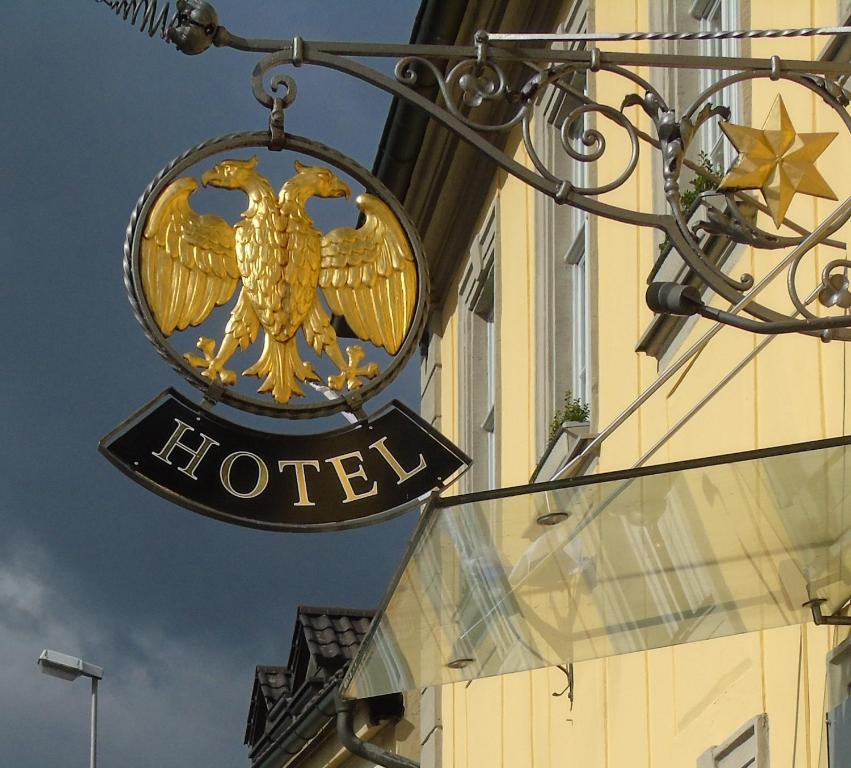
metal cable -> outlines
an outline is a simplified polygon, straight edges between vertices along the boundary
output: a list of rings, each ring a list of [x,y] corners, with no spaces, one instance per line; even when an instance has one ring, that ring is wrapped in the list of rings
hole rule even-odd
[[[481,32],[477,34],[477,42],[486,43],[511,42],[580,42],[584,41],[599,42],[643,41],[669,41],[742,39],[807,37],[846,34],[851,33],[851,26],[838,26],[834,27],[816,27],[785,29],[734,30],[679,32],[587,33],[562,34],[558,33],[547,34],[503,33],[495,33]]]
[[[663,386],[723,328],[727,326],[723,323],[717,322],[648,386],[595,437],[587,444],[583,450],[556,473],[552,480],[558,480],[570,476],[570,472],[588,457],[652,396]],[[734,305],[728,310],[733,314],[738,314],[800,254],[805,253],[844,224],[851,212],[851,197],[848,197],[795,248],[760,280],[755,286]]]
[[[773,341],[779,337],[773,335],[766,338],[762,341],[750,352],[741,359],[706,395],[683,416],[649,449],[632,465],[633,469],[642,466],[660,449],[695,415]],[[818,286],[806,299],[805,305],[809,305],[816,297],[819,291]],[[796,318],[801,314],[796,312],[789,317]]]

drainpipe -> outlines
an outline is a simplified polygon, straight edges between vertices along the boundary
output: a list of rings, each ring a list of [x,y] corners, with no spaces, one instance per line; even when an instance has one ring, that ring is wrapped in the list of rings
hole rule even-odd
[[[355,701],[343,699],[338,689],[336,693],[337,734],[341,744],[351,753],[377,765],[387,768],[420,768],[419,763],[392,752],[380,748],[357,737],[354,731],[354,717]]]

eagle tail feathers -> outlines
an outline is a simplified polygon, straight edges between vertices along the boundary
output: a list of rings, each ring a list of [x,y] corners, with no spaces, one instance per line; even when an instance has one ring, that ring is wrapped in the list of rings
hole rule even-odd
[[[265,378],[258,390],[261,393],[270,392],[278,403],[286,404],[293,395],[303,395],[303,391],[299,385],[298,381],[320,380],[312,365],[303,361],[299,354],[295,337],[280,342],[265,333],[264,347],[260,358],[256,363],[244,371],[243,375],[254,375]]]

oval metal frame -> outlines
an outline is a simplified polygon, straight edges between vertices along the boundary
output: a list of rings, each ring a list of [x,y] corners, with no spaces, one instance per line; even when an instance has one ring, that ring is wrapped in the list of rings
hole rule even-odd
[[[325,417],[345,411],[358,412],[362,404],[385,388],[398,374],[417,348],[427,318],[429,290],[428,271],[419,234],[403,206],[384,184],[365,168],[352,159],[331,147],[304,137],[289,134],[275,144],[275,151],[281,149],[302,153],[343,171],[387,204],[396,216],[405,232],[415,258],[418,279],[416,307],[409,330],[399,351],[377,377],[358,389],[332,400],[310,403],[282,405],[236,391],[208,381],[175,350],[157,326],[142,290],[139,256],[142,233],[153,205],[167,185],[184,172],[210,157],[235,149],[265,148],[272,151],[272,135],[268,132],[246,132],[218,137],[195,146],[173,160],[156,175],[137,202],[127,229],[124,251],[125,283],[134,312],[148,339],[175,370],[213,402],[220,402],[251,413],[278,418],[301,419]]]

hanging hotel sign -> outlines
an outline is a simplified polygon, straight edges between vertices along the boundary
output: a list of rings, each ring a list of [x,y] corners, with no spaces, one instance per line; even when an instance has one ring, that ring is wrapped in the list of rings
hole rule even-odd
[[[333,529],[373,522],[398,512],[453,479],[468,460],[416,415],[397,402],[390,405],[364,423],[339,430],[312,435],[284,435],[248,429],[206,412],[173,390],[166,391],[102,442],[104,453],[132,478],[167,498],[203,514],[234,523],[275,530]]]
[[[344,411],[357,415],[357,423],[345,429],[311,435],[286,435],[249,429],[213,414],[169,390],[102,440],[101,450],[129,476],[165,497],[203,513],[233,522],[278,530],[350,527],[399,511],[455,478],[470,461],[424,421],[396,402],[369,418],[362,405],[394,379],[415,349],[424,329],[428,277],[419,237],[403,207],[377,178],[346,156],[322,144],[291,135],[274,139],[265,132],[230,135],[198,146],[168,165],[145,191],[132,216],[125,246],[125,275],[131,302],[149,339],[162,355],[211,402],[220,402],[262,416],[303,419],[327,416]],[[200,187],[242,193],[244,208],[234,224],[221,216],[198,213],[207,199],[190,200]],[[341,175],[364,189],[354,200],[360,213],[358,226],[319,227],[312,218],[341,212],[320,208],[323,200],[351,197],[352,187]],[[258,147],[279,150],[262,153],[284,181],[279,185],[259,168]],[[338,331],[357,339],[343,348]]]

